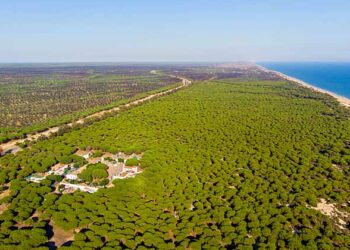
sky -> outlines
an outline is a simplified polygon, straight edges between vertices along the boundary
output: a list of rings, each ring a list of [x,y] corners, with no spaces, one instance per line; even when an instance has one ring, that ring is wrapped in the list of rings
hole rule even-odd
[[[151,62],[168,62],[173,61],[186,62],[279,61],[350,61],[350,0],[189,0],[65,0],[12,0],[0,2],[0,62]]]

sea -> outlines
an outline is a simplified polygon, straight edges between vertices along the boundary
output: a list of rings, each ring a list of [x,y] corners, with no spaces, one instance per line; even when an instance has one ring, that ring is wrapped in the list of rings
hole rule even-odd
[[[344,97],[350,98],[350,62],[343,63],[337,62],[292,62],[294,63],[288,62],[262,62],[257,64],[262,66],[271,70],[278,71],[286,75],[296,78],[319,88],[330,91]]]

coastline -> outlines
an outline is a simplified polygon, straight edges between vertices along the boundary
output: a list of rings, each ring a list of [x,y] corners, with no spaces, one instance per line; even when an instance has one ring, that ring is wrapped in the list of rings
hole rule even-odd
[[[301,80],[287,75],[283,73],[273,70],[268,69],[260,65],[257,65],[260,69],[266,72],[273,73],[278,76],[285,80],[295,83],[299,85],[310,89],[314,91],[330,95],[331,96],[337,100],[341,105],[345,107],[350,108],[350,99],[343,96],[341,96],[328,90],[323,89],[312,85]]]

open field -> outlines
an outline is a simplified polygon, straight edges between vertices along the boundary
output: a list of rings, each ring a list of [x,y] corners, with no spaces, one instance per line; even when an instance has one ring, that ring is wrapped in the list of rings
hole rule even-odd
[[[163,75],[159,75],[151,74],[149,66],[110,66],[106,65],[100,66],[78,66],[61,64],[63,65],[40,65],[36,67],[32,66],[6,66],[0,67],[0,141],[40,129],[67,122],[98,110],[104,107],[112,106],[123,100],[126,100],[140,94],[175,84],[179,80]]]
[[[10,183],[11,194],[1,201],[6,209],[0,216],[2,237],[1,244],[10,247],[16,245],[25,249],[43,246],[56,241],[47,232],[48,223],[53,222],[56,230],[63,229],[74,234],[74,240],[66,243],[66,249],[89,248],[111,249],[136,248],[187,249],[249,249],[253,248],[270,249],[280,248],[289,249],[348,249],[350,245],[349,219],[350,181],[350,111],[325,94],[315,92],[287,81],[248,79],[254,77],[246,77],[238,79],[218,79],[218,74],[212,74],[209,81],[197,81],[191,86],[84,127],[78,128],[56,137],[38,142],[15,155],[7,155],[1,158],[0,184]],[[23,178],[35,172],[45,172],[58,163],[70,163],[83,160],[75,155],[77,149],[87,149],[112,153],[123,152],[127,154],[142,153],[141,166],[144,171],[132,179],[114,180],[112,187],[100,189],[92,194],[77,191],[71,194],[60,195],[53,192],[54,176],[39,183],[30,183]],[[37,212],[41,214],[35,221],[31,216]],[[15,241],[20,234],[21,242]],[[28,226],[20,228],[19,224]]]
[[[172,87],[181,82],[176,76],[194,80],[200,80],[234,78],[275,80],[279,78],[273,74],[269,74],[252,64],[213,65],[207,64],[191,64],[187,65],[175,64],[138,64],[134,65],[118,64],[29,64],[25,65],[1,65],[0,70],[0,142],[6,142],[13,139],[25,139],[28,134],[44,131],[48,128],[70,123],[105,109],[110,109],[131,100],[143,97],[148,93]]]
[[[187,79],[174,76],[170,77],[175,78],[182,82],[180,85],[170,86],[166,88],[157,89],[157,91],[151,92],[147,92],[142,95],[138,95],[128,102],[106,109],[101,110],[69,123],[66,123],[60,126],[52,127],[48,128],[43,131],[39,131],[32,134],[26,134],[24,138],[10,140],[0,144],[1,155],[5,155],[9,153],[16,153],[22,150],[22,148],[27,147],[39,140],[47,138],[56,136],[69,131],[75,128],[89,125],[95,121],[103,119],[109,116],[114,115],[118,112],[124,109],[128,109],[134,106],[136,106],[153,99],[177,91],[182,88],[190,85],[191,81]]]

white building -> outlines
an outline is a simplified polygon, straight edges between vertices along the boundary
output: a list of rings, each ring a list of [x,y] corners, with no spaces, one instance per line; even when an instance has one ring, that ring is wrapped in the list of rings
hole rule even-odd
[[[64,177],[66,177],[66,179],[71,180],[77,180],[78,178],[79,177],[75,174],[68,174]]]
[[[32,182],[39,183],[46,178],[45,176],[37,175],[32,175],[25,178],[25,179]]]
[[[85,159],[89,159],[91,154],[92,153],[87,153],[81,156]]]
[[[88,159],[90,158],[91,154],[91,152],[90,151],[78,150],[75,154],[82,157],[87,160]]]
[[[61,181],[61,185],[64,185],[66,189],[67,188],[71,188],[75,190],[80,190],[84,192],[93,193],[97,191],[99,189],[95,187],[91,187],[83,185],[73,184],[62,182]]]
[[[138,167],[136,166],[124,166],[123,168],[123,172],[130,173],[137,173],[138,171]]]
[[[112,177],[112,180],[117,179],[122,179],[131,178],[135,177],[135,174],[131,173],[123,172],[119,174]]]
[[[116,174],[112,176],[112,180],[117,179],[133,178],[134,177],[139,173],[143,171],[137,166],[127,166],[123,165],[120,172],[118,170]]]
[[[50,170],[48,173],[49,174],[59,175],[63,175],[65,174],[65,170],[69,167],[71,166],[69,165],[64,165],[62,166],[61,166],[54,170]]]

